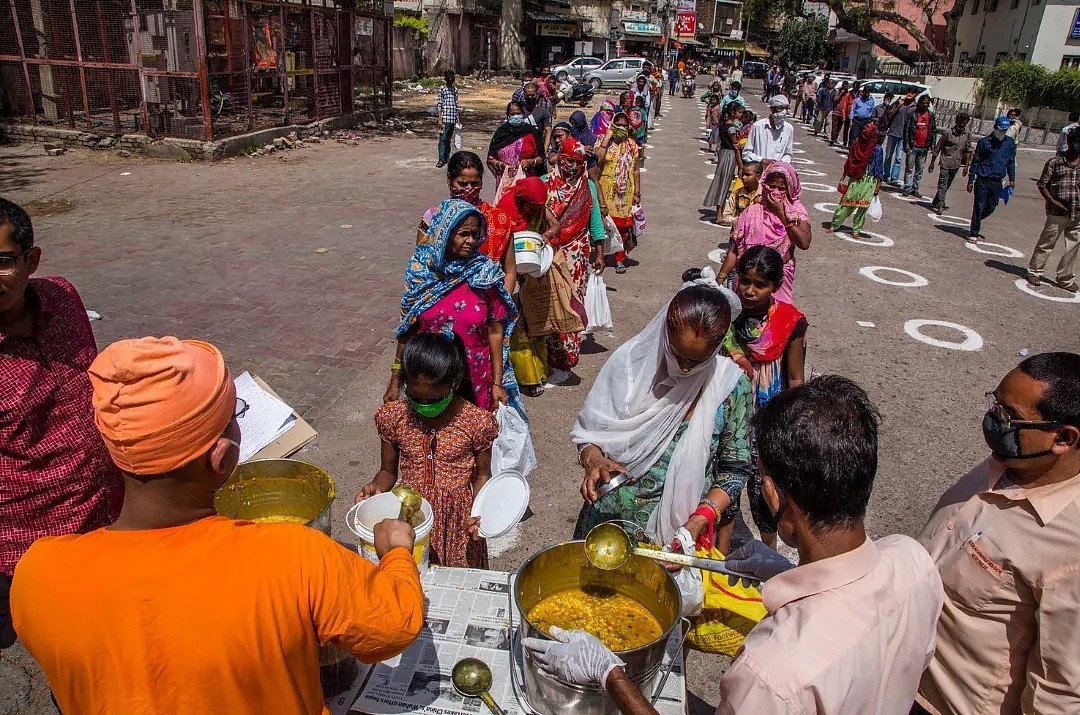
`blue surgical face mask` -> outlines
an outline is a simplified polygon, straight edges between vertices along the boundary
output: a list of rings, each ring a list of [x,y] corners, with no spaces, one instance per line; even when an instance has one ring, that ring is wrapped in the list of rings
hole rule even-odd
[[[522,125],[525,121],[525,115],[511,115],[508,119],[509,124],[513,126],[518,126]]]

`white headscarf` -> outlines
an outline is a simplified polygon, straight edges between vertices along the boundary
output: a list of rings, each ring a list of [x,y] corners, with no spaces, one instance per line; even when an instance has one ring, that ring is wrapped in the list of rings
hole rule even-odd
[[[668,543],[700,502],[706,481],[716,411],[735,387],[743,373],[730,359],[719,354],[684,373],[680,368],[669,346],[666,321],[670,300],[643,330],[616,350],[601,369],[571,432],[571,439],[577,445],[593,444],[603,449],[610,458],[626,467],[631,476],[642,477],[656,464],[682,424],[695,399],[697,404],[687,429],[679,441],[668,467],[660,503],[652,515],[647,529],[660,537],[662,543]],[[702,270],[702,277],[683,286],[703,285],[721,291],[731,306],[732,320],[741,312],[741,303],[735,294],[717,284],[712,267]]]

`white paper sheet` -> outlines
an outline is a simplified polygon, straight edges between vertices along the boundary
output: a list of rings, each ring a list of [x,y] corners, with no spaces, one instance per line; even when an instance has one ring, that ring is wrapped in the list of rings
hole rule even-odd
[[[237,396],[248,404],[248,411],[237,420],[241,430],[240,462],[246,461],[290,429],[295,421],[291,407],[268,393],[259,386],[247,371],[234,379]]]

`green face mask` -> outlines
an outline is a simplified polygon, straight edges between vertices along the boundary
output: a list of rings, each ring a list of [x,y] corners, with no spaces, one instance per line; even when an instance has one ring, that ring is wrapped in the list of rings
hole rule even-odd
[[[612,130],[612,138],[617,141],[626,140],[628,137],[628,129],[623,127],[615,126]]]
[[[414,400],[406,396],[407,403],[412,410],[422,417],[429,418],[435,418],[441,415],[447,409],[454,397],[454,392],[450,391],[443,399],[433,403],[422,403]]]

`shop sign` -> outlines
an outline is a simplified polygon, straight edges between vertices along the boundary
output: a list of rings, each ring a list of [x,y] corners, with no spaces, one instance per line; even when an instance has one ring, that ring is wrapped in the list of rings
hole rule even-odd
[[[539,36],[572,38],[577,36],[577,24],[566,23],[540,22],[538,25],[538,32]]]
[[[629,34],[661,36],[661,29],[660,24],[643,22],[623,22],[624,31]]]
[[[631,11],[627,10],[622,12],[622,20],[629,22],[648,22],[649,18],[649,13],[645,11]]]
[[[676,16],[674,36],[678,38],[694,38],[696,34],[696,18],[697,16],[695,12],[679,12]]]
[[[1080,38],[1080,11],[1079,9],[1074,17],[1074,21],[1069,37],[1071,39],[1075,39]]]

